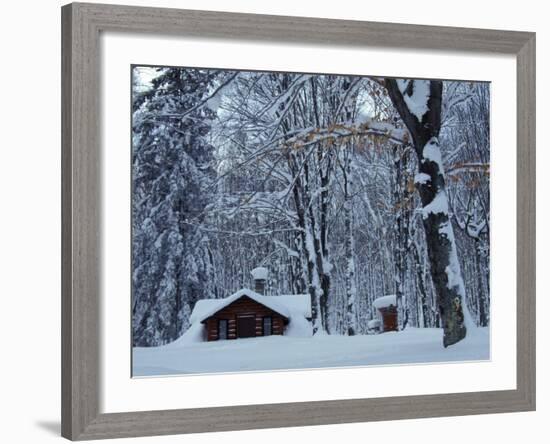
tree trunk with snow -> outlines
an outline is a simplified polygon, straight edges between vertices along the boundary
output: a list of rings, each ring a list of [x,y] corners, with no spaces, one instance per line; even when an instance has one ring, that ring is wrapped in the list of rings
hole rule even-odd
[[[292,194],[297,216],[296,225],[298,229],[301,258],[301,263],[304,269],[304,281],[307,282],[307,291],[311,299],[311,314],[313,330],[314,334],[321,331],[325,331],[324,316],[323,308],[321,305],[321,298],[323,293],[323,289],[319,270],[322,266],[322,262],[320,248],[320,243],[316,231],[315,220],[311,211],[307,208],[309,193],[309,169],[305,162],[303,166],[303,173],[298,170],[295,153],[289,153],[287,158],[288,164],[295,178],[295,182],[292,188]]]
[[[347,262],[347,267],[345,273],[346,303],[346,334],[350,336],[357,334],[357,291],[355,281],[355,272],[353,224],[353,204],[352,200],[353,186],[353,172],[351,166],[351,156],[352,146],[348,145],[344,154],[344,158],[341,167],[342,172],[344,201],[343,206],[344,211],[345,243],[345,251],[344,255]]]
[[[444,329],[443,345],[446,347],[462,340],[466,334],[465,314],[468,315],[465,303],[465,291],[459,263],[453,229],[449,218],[444,169],[438,140],[441,122],[442,82],[438,81],[385,79],[385,84],[393,103],[411,134],[418,159],[419,173],[415,182],[420,196],[423,209],[422,214],[433,283],[437,294],[437,302]]]
[[[477,281],[477,288],[479,308],[479,325],[485,328],[488,324],[487,313],[486,314],[485,304],[486,302],[484,296],[483,271],[481,265],[482,260],[480,252],[480,241],[478,237],[475,241],[475,249],[476,253],[475,258],[475,266]],[[489,294],[487,290],[486,294]]]
[[[395,145],[393,148],[393,168],[392,187],[394,220],[393,221],[393,230],[396,235],[393,247],[395,292],[398,316],[398,329],[402,330],[406,328],[409,320],[409,302],[405,296],[405,290],[407,270],[407,263],[406,250],[408,249],[409,237],[409,193],[407,190],[407,180],[406,176],[407,164],[407,153],[403,145]]]
[[[414,269],[416,276],[416,284],[420,299],[420,306],[421,320],[419,323],[419,327],[424,328],[431,326],[430,322],[430,316],[428,304],[428,300],[425,281],[424,278],[424,272],[422,263],[420,258],[419,247],[414,239],[411,244],[411,248],[414,264]]]

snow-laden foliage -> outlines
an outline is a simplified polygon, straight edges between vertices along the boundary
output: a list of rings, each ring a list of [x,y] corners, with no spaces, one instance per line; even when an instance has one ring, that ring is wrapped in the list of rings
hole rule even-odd
[[[440,138],[442,152],[444,153],[448,183],[448,196],[454,231],[458,246],[457,252],[458,260],[463,271],[464,285],[470,311],[475,317],[474,321],[483,327],[490,324],[490,263],[489,259],[490,223],[490,177],[489,173],[490,157],[490,92],[488,84],[465,82],[447,82],[445,96],[444,121]]]
[[[213,147],[205,140],[216,114],[207,108],[192,109],[207,97],[220,76],[217,72],[197,70],[160,69],[150,88],[143,93],[134,92],[132,172],[132,221],[133,271],[132,278],[133,300],[133,344],[138,345],[157,345],[172,341],[188,328],[188,316],[196,300],[212,295],[212,265],[203,233],[187,223],[188,219],[199,220],[211,197],[205,190],[214,178],[213,160]]]

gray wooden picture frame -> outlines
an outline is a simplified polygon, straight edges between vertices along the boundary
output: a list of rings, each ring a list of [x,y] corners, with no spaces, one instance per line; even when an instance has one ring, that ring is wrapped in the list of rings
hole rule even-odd
[[[74,440],[327,424],[535,410],[535,33],[276,16],[76,3],[62,7],[62,436]],[[99,408],[100,259],[101,255],[100,196],[101,185],[99,80],[101,59],[99,36],[103,31],[167,34],[174,35],[322,44],[336,46],[366,46],[509,54],[517,57],[517,388],[513,390],[311,402],[115,413],[100,413]]]

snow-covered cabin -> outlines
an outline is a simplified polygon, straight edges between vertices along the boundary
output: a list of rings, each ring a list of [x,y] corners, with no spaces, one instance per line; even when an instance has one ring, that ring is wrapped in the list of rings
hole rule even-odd
[[[397,324],[397,312],[396,295],[387,295],[376,299],[373,301],[373,305],[376,309],[378,313],[379,325],[378,327],[380,332],[394,331],[398,331]]]
[[[311,305],[309,295],[304,294],[269,296],[265,296],[245,288],[224,299],[207,299],[197,301],[190,318],[192,328],[198,324],[203,324],[203,340],[212,341],[222,339],[232,339],[276,335],[303,336],[311,336]]]
[[[206,299],[197,301],[190,316],[191,327],[189,331],[194,333],[196,337],[209,341],[276,335],[301,336],[312,336],[311,319],[311,300],[308,294],[280,295],[266,296],[258,291],[264,292],[267,279],[267,269],[261,267],[251,271],[254,281],[255,291],[245,288],[223,299]]]

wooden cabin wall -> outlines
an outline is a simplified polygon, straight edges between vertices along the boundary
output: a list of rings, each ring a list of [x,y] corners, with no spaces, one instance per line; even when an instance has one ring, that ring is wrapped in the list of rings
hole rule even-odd
[[[256,332],[256,336],[263,336],[263,318],[269,315],[272,319],[272,335],[283,335],[285,327],[285,318],[279,314],[248,297],[244,296],[218,312],[206,321],[207,337],[207,341],[213,341],[218,339],[218,321],[222,319],[228,320],[228,339],[236,339],[238,335],[237,328],[237,317],[240,315],[249,315],[254,314],[256,323],[255,328]]]
[[[394,331],[398,331],[397,322],[397,310],[393,307],[378,309],[381,313],[383,322],[382,324],[383,328],[382,332]]]

